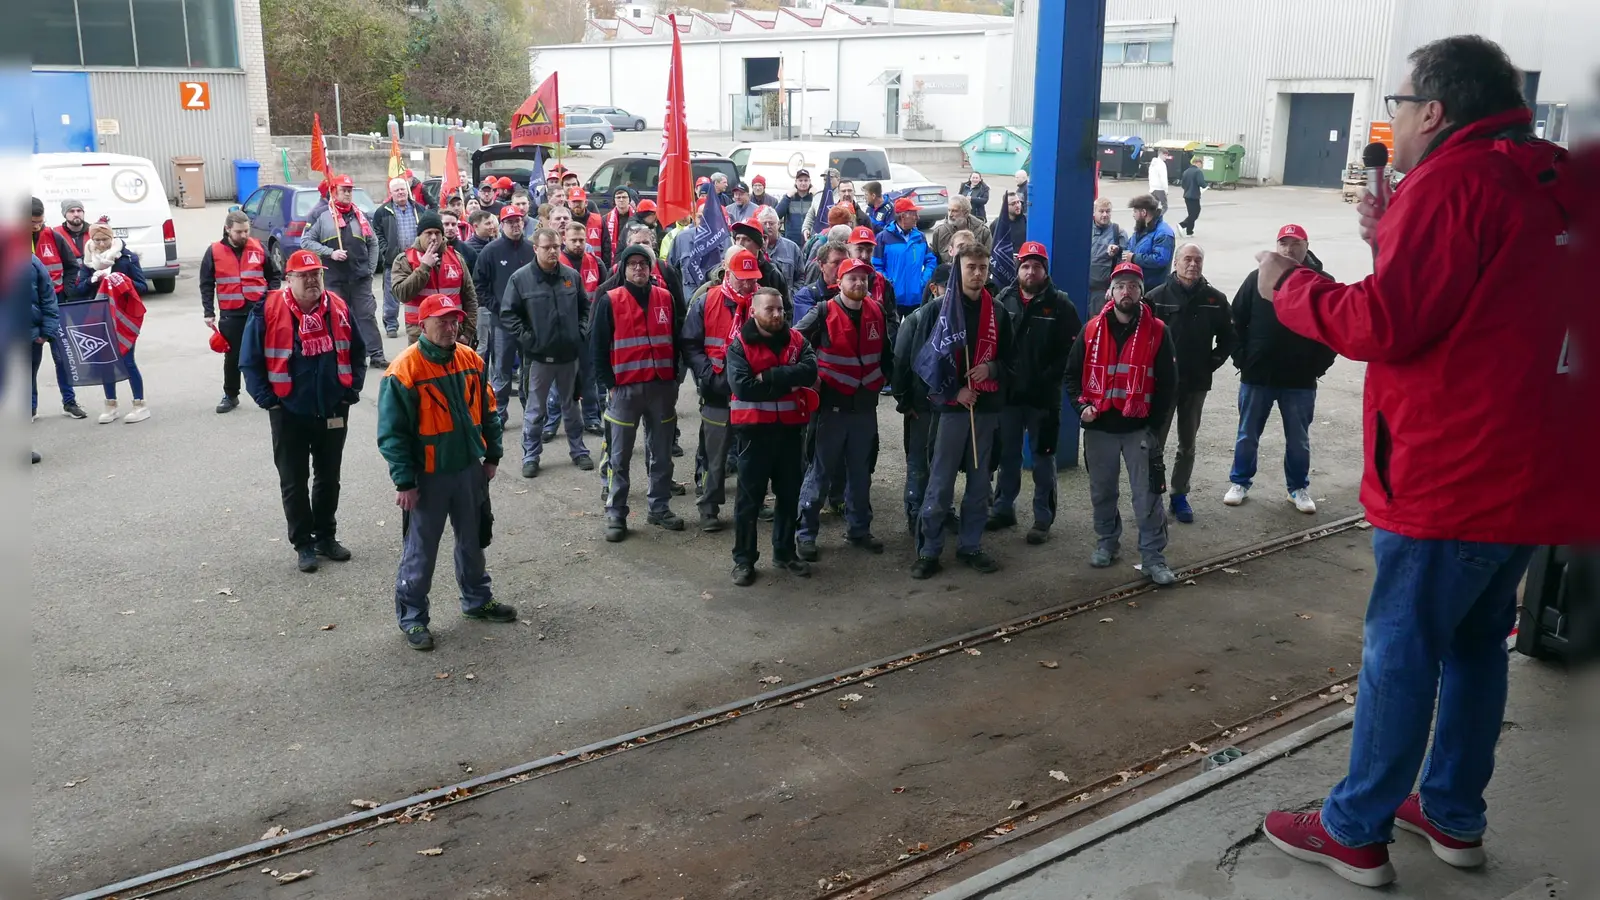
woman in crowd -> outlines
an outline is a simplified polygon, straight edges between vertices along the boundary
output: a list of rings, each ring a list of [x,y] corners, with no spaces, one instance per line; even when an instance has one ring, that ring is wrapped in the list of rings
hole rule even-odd
[[[145,404],[142,377],[134,358],[134,347],[144,315],[141,295],[149,289],[137,254],[129,250],[104,220],[91,226],[75,284],[75,296],[81,299],[96,299],[103,296],[111,303],[111,314],[122,364],[126,370],[134,404],[124,421],[131,424],[146,420],[150,414]],[[115,380],[107,380],[103,384],[106,399],[105,410],[97,419],[102,425],[115,421],[119,414]]]
[[[972,214],[982,221],[987,222],[986,205],[990,197],[990,189],[979,172],[975,171],[970,173],[969,180],[961,185],[959,193],[970,200]]]

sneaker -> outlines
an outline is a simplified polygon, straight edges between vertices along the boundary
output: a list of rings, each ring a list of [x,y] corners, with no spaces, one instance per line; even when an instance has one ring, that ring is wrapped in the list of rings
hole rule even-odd
[[[771,522],[774,518],[773,508],[769,505],[764,503],[758,512],[758,520],[766,522]]]
[[[800,559],[810,562],[816,562],[819,558],[819,551],[815,541],[799,541],[797,545],[797,553]]]
[[[714,512],[701,512],[698,522],[699,528],[703,533],[716,533],[722,530],[724,523]]]
[[[784,570],[797,577],[808,578],[811,574],[811,567],[807,562],[800,560],[786,560],[788,561],[775,562],[774,566],[779,569]]]
[[[539,475],[540,469],[540,463],[537,459],[523,463],[521,473],[523,477],[529,479],[535,478]]]
[[[941,570],[942,566],[938,558],[934,557],[918,557],[911,567],[911,577],[920,580],[930,578]]]
[[[352,553],[335,539],[330,538],[317,541],[314,548],[317,555],[321,556],[333,561],[340,562],[349,561],[352,557]]]
[[[671,446],[670,455],[675,458],[680,458],[684,456],[684,452],[681,446],[681,444],[675,441]]]
[[[607,542],[615,543],[623,541],[628,531],[624,518],[613,516],[607,518],[606,527],[604,537]]]
[[[87,418],[87,413],[81,406],[75,403],[68,403],[63,405],[63,415],[75,419],[83,419]]]
[[[410,627],[405,633],[406,640],[411,649],[422,651],[433,651],[434,644],[430,631],[424,626],[419,625]]]
[[[481,606],[469,611],[463,611],[463,616],[470,619],[485,621],[504,623],[516,621],[517,616],[515,608],[509,605],[491,600]]]
[[[732,574],[732,579],[734,584],[742,587],[752,585],[756,579],[756,575],[754,567],[750,565],[741,563],[733,565]]]
[[[598,422],[593,422],[585,425],[584,428],[585,433],[597,436],[603,436],[604,432],[602,425]]]
[[[398,326],[392,326],[385,329],[386,338],[398,338]]]
[[[369,367],[375,370],[386,370],[389,366],[389,361],[385,358],[381,356],[374,356],[369,361]]]
[[[1336,874],[1355,884],[1367,887],[1380,887],[1395,881],[1395,871],[1389,860],[1387,844],[1380,843],[1357,847],[1346,847],[1333,838],[1326,830],[1320,820],[1320,812],[1300,813],[1273,811],[1265,818],[1263,830],[1268,839],[1281,850],[1294,858],[1326,866]]]
[[[1000,570],[998,563],[980,549],[972,552],[957,551],[956,556],[957,560],[964,563],[974,570],[982,574],[992,574]]]
[[[1316,514],[1317,508],[1307,489],[1303,488],[1288,493],[1287,498],[1289,502],[1293,503],[1299,512],[1307,514]]]
[[[1239,506],[1244,502],[1248,495],[1249,487],[1244,485],[1233,483],[1230,486],[1223,499],[1224,504],[1228,506]]]
[[[1112,551],[1101,548],[1097,548],[1091,556],[1090,565],[1095,568],[1107,568],[1111,566],[1117,558],[1118,554]]]
[[[684,531],[685,524],[684,519],[669,510],[658,513],[651,512],[647,516],[647,523],[655,525],[670,531]]]
[[[1427,838],[1436,856],[1450,865],[1460,868],[1472,868],[1482,866],[1486,861],[1482,840],[1465,841],[1449,836],[1432,825],[1426,818],[1421,807],[1419,794],[1411,793],[1396,812],[1394,825],[1398,828]]]
[[[670,487],[670,491],[673,496],[685,496],[687,493],[687,487],[686,483],[673,481]]]
[[[1179,522],[1185,524],[1192,524],[1194,520],[1194,514],[1185,494],[1173,494],[1170,499],[1170,509],[1175,519]]]
[[[881,554],[884,550],[884,544],[882,540],[875,537],[870,532],[859,537],[853,538],[847,537],[846,542],[852,546],[876,554]]]
[[[239,402],[237,398],[232,396],[224,395],[215,408],[215,412],[219,414],[224,414],[232,411],[238,408]]]
[[[146,405],[145,401],[136,399],[132,401],[132,408],[128,415],[124,419],[125,424],[131,424],[141,422],[150,417],[150,411]]]
[[[583,471],[592,471],[595,467],[591,457],[587,453],[573,458],[573,462],[576,467]]]
[[[117,400],[105,400],[104,410],[97,420],[99,424],[108,424],[116,420],[120,414],[118,408]]]
[[[1014,512],[1009,510],[998,510],[990,513],[985,525],[985,531],[995,531],[1015,526],[1017,522]]]
[[[1050,536],[1048,528],[1035,525],[1027,532],[1025,539],[1026,543],[1030,545],[1041,545],[1047,542]]]
[[[1176,576],[1165,562],[1146,565],[1143,570],[1153,583],[1163,586],[1174,584],[1176,580]]]
[[[318,563],[315,549],[311,544],[297,548],[297,565],[300,572],[307,573],[315,573],[318,569]]]
[[[541,442],[545,444],[551,443],[555,438],[557,433],[555,429],[551,429],[541,432]]]

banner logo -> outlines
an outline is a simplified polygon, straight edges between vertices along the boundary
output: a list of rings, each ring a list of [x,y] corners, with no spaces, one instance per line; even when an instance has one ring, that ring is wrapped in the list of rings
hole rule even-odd
[[[79,358],[84,364],[103,363],[114,363],[119,359],[112,342],[108,323],[101,322],[84,325],[68,325],[67,331]]]

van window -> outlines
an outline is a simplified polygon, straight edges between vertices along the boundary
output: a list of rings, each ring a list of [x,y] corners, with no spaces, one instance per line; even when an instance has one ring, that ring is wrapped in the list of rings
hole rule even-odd
[[[750,148],[740,148],[730,152],[729,157],[738,171],[740,177],[742,178],[747,170],[750,153]]]
[[[731,183],[737,182],[741,176],[733,163],[726,160],[692,160],[693,179],[697,181],[701,177],[710,177],[715,174],[720,173],[726,176]]]
[[[589,189],[590,194],[598,194],[609,198],[616,187],[623,183],[623,168],[627,163],[619,161],[604,164],[595,173],[590,182]]]
[[[858,182],[869,180],[891,180],[886,154],[880,150],[866,150],[832,150],[829,155],[829,167],[839,170],[841,178]]]

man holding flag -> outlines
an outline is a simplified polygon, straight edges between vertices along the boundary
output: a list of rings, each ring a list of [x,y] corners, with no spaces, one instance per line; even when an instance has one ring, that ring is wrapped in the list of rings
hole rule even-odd
[[[377,317],[376,301],[372,292],[371,282],[380,254],[380,245],[373,227],[352,200],[354,182],[348,174],[333,177],[329,206],[302,235],[301,247],[314,253],[322,259],[326,268],[326,288],[347,303],[350,316],[360,331],[372,368],[387,368]]]
[[[980,548],[990,501],[991,457],[1014,357],[1012,315],[988,292],[989,250],[980,244],[964,247],[956,257],[938,315],[929,321],[927,337],[917,336],[913,371],[928,387],[930,408],[939,419],[933,440],[929,478],[922,506],[913,578],[926,579],[940,571],[946,515],[953,498],[956,474],[963,470],[967,473],[956,558],[982,574],[997,572],[1000,566]]]

